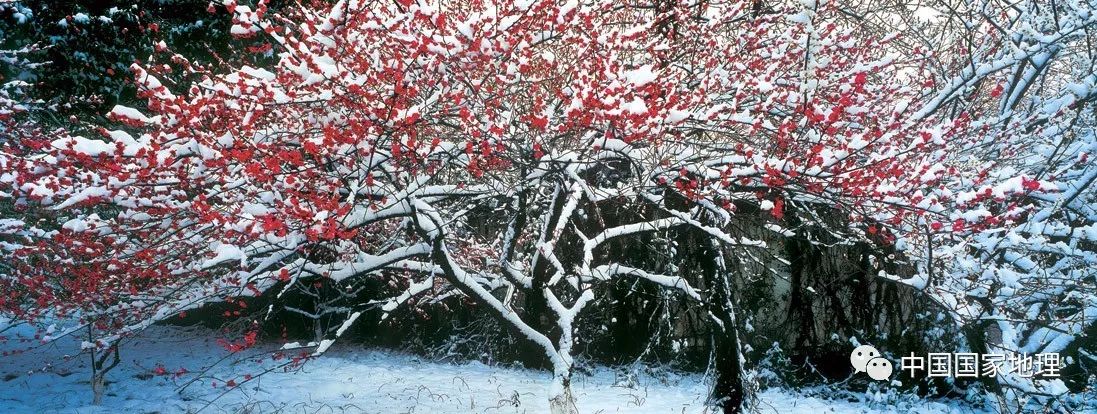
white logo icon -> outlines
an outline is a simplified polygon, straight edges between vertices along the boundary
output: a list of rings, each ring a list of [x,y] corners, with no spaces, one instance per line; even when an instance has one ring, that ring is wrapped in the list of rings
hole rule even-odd
[[[893,370],[891,362],[883,358],[880,352],[872,346],[868,345],[861,345],[854,349],[850,356],[850,361],[856,372],[866,372],[869,376],[875,380],[885,380],[891,377]]]
[[[870,360],[868,363],[866,371],[871,378],[875,380],[881,381],[889,379],[892,374],[893,370],[891,362],[881,357],[877,357]]]
[[[881,356],[880,352],[875,348],[869,345],[861,345],[853,350],[850,356],[850,361],[856,372],[865,372],[869,360]]]

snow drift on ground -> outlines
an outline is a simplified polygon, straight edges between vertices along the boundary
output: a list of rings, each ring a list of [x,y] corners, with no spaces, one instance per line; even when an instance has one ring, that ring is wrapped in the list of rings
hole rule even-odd
[[[41,347],[36,340],[26,340],[8,330],[0,349],[9,355],[0,358],[0,413],[140,413],[237,412],[432,413],[547,413],[548,372],[492,366],[476,362],[456,364],[430,361],[410,355],[362,349],[351,344],[337,346],[323,356],[287,373],[279,369],[241,384],[247,377],[287,362],[289,357],[276,361],[269,357],[276,346],[261,346],[230,355],[216,340],[217,332],[171,327],[154,327],[123,347],[121,364],[108,375],[109,384],[103,407],[88,406],[91,398],[87,354],[64,358],[78,351],[78,340],[65,338]],[[598,368],[588,375],[576,375],[575,386],[580,410],[585,413],[705,413],[706,386],[703,375],[666,373],[632,376],[607,368]],[[761,393],[762,413],[971,413],[978,412],[963,405],[921,401],[899,401],[895,407],[881,402],[830,400],[774,389]],[[230,389],[224,385],[231,380],[238,385]],[[12,356],[12,351],[35,347]]]

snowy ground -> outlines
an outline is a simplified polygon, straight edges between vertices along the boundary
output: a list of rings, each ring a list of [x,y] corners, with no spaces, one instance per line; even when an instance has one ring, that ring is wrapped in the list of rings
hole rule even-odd
[[[542,413],[547,411],[546,388],[548,374],[536,371],[488,366],[480,363],[452,364],[426,361],[413,356],[336,346],[324,356],[288,373],[277,370],[244,382],[249,377],[288,361],[255,356],[243,361],[232,361],[243,355],[259,355],[254,348],[217,363],[228,354],[207,332],[192,332],[178,328],[157,327],[123,348],[121,365],[109,374],[108,392],[102,407],[91,407],[87,355],[65,360],[64,355],[76,351],[76,341],[62,341],[12,356],[0,357],[0,412],[127,413],[243,412],[376,413]],[[703,413],[706,388],[702,376],[666,374],[628,378],[611,369],[599,369],[589,376],[577,376],[575,387],[580,410],[585,413]],[[899,402],[897,406],[856,401],[832,401],[771,389],[761,394],[763,413],[975,413],[971,408],[934,402]],[[35,342],[10,339],[0,345],[4,352],[35,346]],[[232,388],[224,386],[230,379],[238,385]],[[189,373],[172,375],[183,367]]]

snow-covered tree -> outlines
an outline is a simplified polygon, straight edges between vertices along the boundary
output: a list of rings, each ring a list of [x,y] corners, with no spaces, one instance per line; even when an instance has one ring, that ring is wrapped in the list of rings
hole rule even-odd
[[[927,198],[944,216],[940,223],[931,223],[926,237],[918,239],[920,274],[928,293],[954,312],[954,320],[968,329],[970,349],[980,352],[1021,353],[1064,353],[1080,359],[1079,341],[1095,324],[1097,276],[1094,272],[1095,246],[1094,182],[1097,172],[1089,158],[1096,146],[1093,133],[1094,70],[1092,41],[1096,28],[1093,14],[1097,3],[977,2],[956,8],[931,5],[935,11],[924,32],[949,40],[936,55],[932,91],[912,115],[918,119],[943,113],[969,125],[975,139],[955,150],[943,164],[953,170]],[[991,386],[1006,410],[1023,410],[1028,402],[1059,408],[1068,392],[1059,379],[1032,379],[1016,373],[999,377]]]
[[[130,67],[148,110],[117,106],[108,115],[117,124],[90,138],[57,131],[36,134],[0,152],[0,195],[20,206],[48,211],[50,222],[25,231],[25,223],[6,222],[22,241],[3,245],[14,259],[5,265],[3,311],[25,319],[72,315],[89,331],[88,348],[117,351],[118,339],[191,308],[269,292],[276,297],[322,280],[335,286],[340,305],[317,311],[343,320],[314,345],[319,356],[367,310],[379,307],[385,316],[419,298],[467,297],[545,355],[554,373],[549,405],[555,413],[578,412],[570,388],[578,341],[576,322],[620,278],[637,278],[693,301],[715,327],[717,379],[711,402],[730,413],[750,404],[750,388],[731,273],[749,263],[775,275],[759,257],[776,254],[765,238],[801,246],[868,244],[910,267],[878,276],[911,285],[951,311],[964,329],[995,322],[1000,339],[970,342],[971,348],[1061,351],[1093,323],[1093,183],[1090,95],[1093,67],[1067,64],[1085,54],[1092,7],[1080,4],[988,12],[986,8],[952,12],[987,36],[956,39],[967,56],[910,46],[906,36],[865,32],[841,5],[832,3],[668,2],[633,3],[524,0],[488,2],[340,1],[329,7],[300,7],[272,15],[263,1],[250,8],[230,0],[218,4],[233,15],[232,35],[262,45],[253,51],[278,57],[271,67],[210,68],[162,46],[154,57]],[[678,275],[678,264],[639,256],[625,245],[655,252],[684,231],[701,245],[672,247],[701,252],[702,283]],[[1057,382],[1004,377],[999,384],[1050,401],[1062,393]],[[364,280],[389,282],[403,292],[386,300],[353,302]],[[760,211],[765,219],[763,238],[734,219]],[[163,79],[180,75],[200,81],[169,90]],[[792,261],[786,270],[796,277],[810,277]]]

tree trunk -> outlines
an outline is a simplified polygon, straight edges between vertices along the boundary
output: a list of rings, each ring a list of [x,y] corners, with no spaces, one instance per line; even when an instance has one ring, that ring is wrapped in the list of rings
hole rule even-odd
[[[93,405],[98,406],[102,404],[103,395],[105,391],[105,373],[101,371],[96,371],[92,373],[91,384],[93,395]]]
[[[737,414],[742,412],[745,401],[745,389],[743,377],[743,368],[740,344],[736,328],[725,329],[722,334],[714,335],[714,351],[715,379],[712,392],[713,404],[719,407],[724,414]]]
[[[563,375],[555,375],[552,386],[550,390],[549,409],[551,414],[579,414],[570,385],[570,373]]]
[[[737,414],[744,411],[748,390],[745,383],[744,357],[742,352],[732,290],[721,247],[717,242],[711,242],[707,249],[700,250],[704,256],[701,261],[706,281],[711,290],[708,307],[714,323],[712,332],[715,376],[710,402],[717,407],[725,414]]]
[[[102,354],[97,356],[97,352],[94,348],[90,351],[91,375],[91,379],[90,383],[93,394],[93,405],[101,405],[106,386],[106,374],[120,363],[120,344],[116,342],[111,346],[104,350]],[[94,332],[92,327],[89,323],[88,328],[88,342],[94,342]],[[107,364],[108,359],[112,362]]]
[[[819,263],[819,253],[808,239],[806,233],[801,233],[787,239],[785,243],[786,254],[789,261],[790,283],[790,291],[788,312],[786,316],[786,323],[791,324],[795,323],[795,334],[795,347],[802,352],[807,349],[815,347],[818,343],[815,333],[814,299],[807,293],[811,283],[807,276],[813,267]],[[790,209],[785,213],[790,223],[800,223],[793,217],[794,211]]]
[[[531,288],[527,290],[522,308],[526,322],[536,330],[545,334],[556,343],[559,333],[554,331],[544,290],[551,277],[552,265],[550,261],[538,253],[532,269],[531,278]],[[568,195],[557,186],[553,200],[553,209],[548,219],[547,229],[555,226],[556,222],[564,218],[560,217]],[[545,367],[544,353],[528,347],[522,347],[519,352],[526,367]]]

